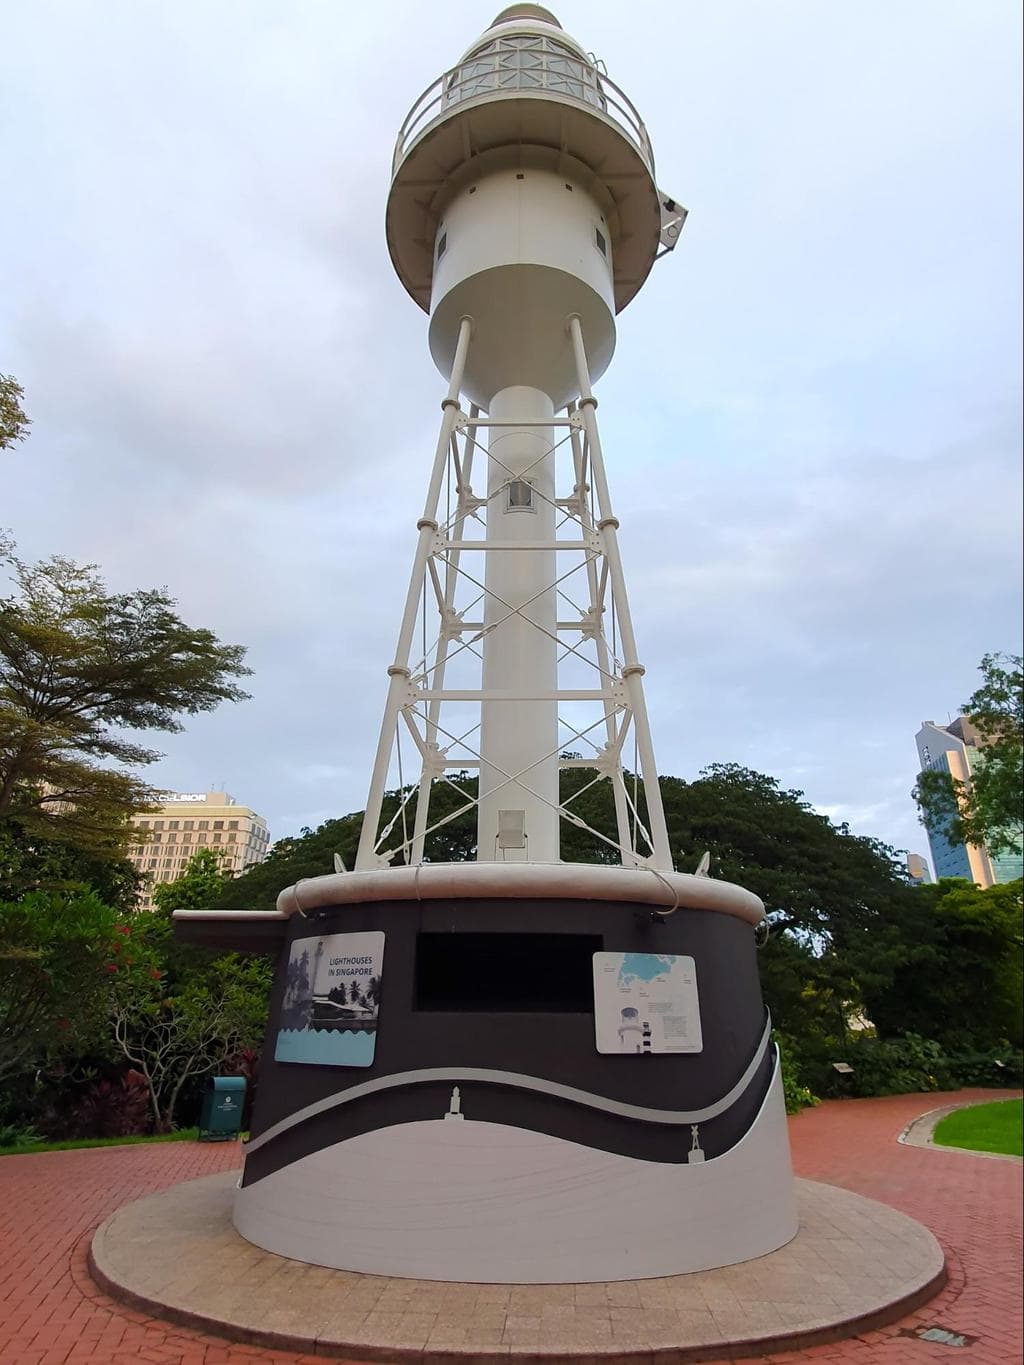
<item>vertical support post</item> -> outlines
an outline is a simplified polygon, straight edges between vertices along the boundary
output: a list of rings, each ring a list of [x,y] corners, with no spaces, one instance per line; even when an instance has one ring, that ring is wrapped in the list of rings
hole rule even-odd
[[[409,858],[412,864],[422,863],[424,854],[424,839],[429,815],[430,797],[434,775],[425,762],[418,789],[413,838]],[[468,500],[471,494],[471,481],[475,442],[475,433],[465,442],[461,472],[457,493],[457,514],[453,522],[451,535],[452,539],[460,539],[468,513]],[[433,692],[443,689],[451,640],[445,629],[447,623],[443,616],[436,649],[430,685]],[[446,611],[451,611],[454,604],[461,550],[450,550],[449,565],[445,580],[444,603]],[[438,698],[429,702],[424,738],[432,755],[437,746],[440,715],[442,703]],[[475,419],[479,414],[479,408],[474,403],[470,410],[470,418]]]
[[[355,865],[356,870],[368,870],[376,866],[375,848],[382,804],[395,736],[410,677],[409,658],[427,565],[438,526],[436,517],[452,435],[459,416],[459,398],[472,329],[472,318],[462,317],[447,395],[442,401],[443,414],[430,481],[422,515],[418,521],[419,537],[393,663],[388,669],[390,684],[375,757]]]
[[[617,536],[619,524],[613,513],[595,412],[597,401],[591,389],[589,368],[579,315],[572,314],[567,321],[575,358],[580,395],[579,404],[589,447],[591,466],[600,515],[597,529],[601,532],[616,608],[623,653],[623,679],[631,707],[648,810],[650,834],[654,847],[651,861],[659,870],[672,871],[673,867],[642,681],[645,669],[639,660],[631,615],[626,597],[621,557]]]
[[[606,639],[598,615],[599,596],[596,556],[587,551],[586,560],[586,573],[590,608],[594,618],[596,656],[602,679],[602,686],[607,685],[611,675],[612,662]],[[630,835],[629,814],[620,762],[608,775],[612,786],[618,838],[623,865],[628,865],[627,849],[635,854]],[[575,491],[579,500],[581,525],[585,532],[595,529],[586,498],[583,457],[577,429],[570,429],[570,436],[575,476]],[[604,701],[606,743],[611,744],[615,735],[615,707],[611,699]],[[570,403],[568,411],[571,418],[577,406]]]

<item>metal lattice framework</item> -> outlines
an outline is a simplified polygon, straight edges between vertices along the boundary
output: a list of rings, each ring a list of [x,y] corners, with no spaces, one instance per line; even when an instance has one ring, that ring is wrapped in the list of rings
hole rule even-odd
[[[574,316],[566,326],[574,350],[580,398],[552,420],[528,424],[554,431],[556,540],[521,542],[520,550],[556,550],[556,578],[543,590],[557,592],[558,685],[556,691],[486,692],[480,682],[485,600],[499,609],[497,625],[531,605],[502,602],[484,584],[488,498],[476,495],[473,484],[499,459],[480,439],[494,423],[474,405],[464,411],[458,398],[473,327],[464,318],[443,415],[394,662],[356,865],[357,869],[423,861],[425,838],[443,825],[476,808],[479,800],[467,798],[457,809],[432,822],[429,803],[433,783],[450,781],[449,773],[479,769],[484,758],[477,746],[482,703],[520,700],[555,701],[558,706],[560,767],[593,769],[594,777],[556,807],[560,818],[588,831],[616,852],[624,865],[671,871],[672,866],[632,621],[627,600],[617,535],[619,524],[612,510],[581,325]],[[572,802],[593,785],[607,779],[613,786],[617,838],[593,829],[572,809]],[[402,791],[398,810],[381,826],[383,795],[392,784]],[[515,773],[499,769],[499,787],[515,783],[532,791],[527,767]]]

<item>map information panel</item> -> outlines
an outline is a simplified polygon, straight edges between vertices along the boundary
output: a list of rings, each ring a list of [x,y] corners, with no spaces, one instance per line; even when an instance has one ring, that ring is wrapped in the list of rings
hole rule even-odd
[[[692,956],[633,953],[598,952],[593,955],[596,1045],[598,1053],[650,1055],[670,1053],[700,1053],[702,1042],[695,962]]]

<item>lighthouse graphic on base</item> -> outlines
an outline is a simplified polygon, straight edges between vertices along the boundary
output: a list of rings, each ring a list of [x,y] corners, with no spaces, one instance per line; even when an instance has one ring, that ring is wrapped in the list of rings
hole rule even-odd
[[[270,1023],[234,1221],[252,1243],[291,1258],[347,1270],[437,1280],[516,1283],[602,1281],[671,1275],[741,1262],[781,1247],[797,1230],[779,1063],[758,981],[755,936],[764,908],[751,892],[713,878],[674,871],[593,388],[615,350],[615,319],[677,240],[686,212],[657,186],[650,139],[633,105],[547,9],[527,4],[508,7],[414,106],[399,133],[387,210],[387,242],[398,278],[429,318],[429,350],[443,377],[440,429],[429,470],[355,867],[282,889],[275,915],[177,913],[178,933],[194,942],[277,954]],[[475,861],[436,861],[446,824],[476,808]],[[586,792],[610,784],[615,829],[592,828]],[[565,832],[586,839],[592,862],[564,861]]]

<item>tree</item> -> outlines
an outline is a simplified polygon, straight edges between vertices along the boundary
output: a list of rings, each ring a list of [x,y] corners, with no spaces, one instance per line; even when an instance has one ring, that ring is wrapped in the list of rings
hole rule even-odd
[[[960,879],[945,879],[936,884],[916,887],[902,903],[899,915],[890,922],[879,949],[896,960],[886,981],[864,974],[864,992],[866,1007],[880,1037],[889,1038],[912,1034],[937,1041],[954,1050],[996,1048],[1008,1042],[1018,1049],[1022,1043],[1024,988],[1022,984],[1022,881],[997,885],[984,890]]]
[[[938,768],[921,772],[913,793],[926,827],[942,834],[950,843],[984,845],[992,854],[1019,852],[1024,831],[1024,674],[1022,657],[988,653],[979,666],[983,681],[962,708],[963,714],[971,720],[984,739],[973,765],[969,784]]]
[[[880,985],[889,981],[895,960],[881,951],[880,935],[911,889],[897,853],[875,839],[853,835],[845,824],[836,825],[810,807],[801,791],[783,789],[775,778],[732,764],[709,766],[693,783],[665,777],[661,784],[671,844],[682,867],[693,869],[704,851],[712,853],[712,874],[746,887],[763,899],[772,933],[760,956],[761,984],[776,1027],[789,1038],[834,1056],[846,1037],[849,1017],[862,1007],[861,972],[874,972]]]
[[[186,1082],[217,1069],[239,1051],[258,1045],[264,1022],[253,998],[251,976],[239,959],[228,956],[217,959],[205,981],[192,981],[172,997],[161,993],[159,968],[147,969],[153,987],[147,992],[139,980],[130,980],[116,993],[112,1013],[114,1043],[126,1059],[145,1077],[156,1132],[172,1130],[178,1101]]]
[[[242,1053],[259,1049],[266,1025],[271,977],[271,965],[261,957],[245,958],[233,953],[212,957],[206,949],[179,944],[173,934],[171,915],[175,909],[211,909],[226,878],[215,852],[198,849],[179,878],[155,889],[156,909],[134,915],[121,929],[126,935],[117,959],[118,970],[111,1014],[114,1047],[145,1077],[155,1127],[159,1132],[172,1128],[182,1090],[195,1079]]]
[[[144,878],[128,859],[94,856],[64,841],[48,839],[28,832],[17,818],[10,817],[0,825],[0,901],[17,901],[31,892],[70,893],[84,886],[91,888],[102,902],[115,910],[128,911],[134,909]]]
[[[110,594],[93,566],[80,566],[58,555],[30,566],[8,550],[1,557],[10,565],[15,593],[0,600],[0,823],[15,817],[27,833],[69,842],[103,856],[118,856],[137,835],[128,822],[130,815],[152,803],[155,793],[127,768],[153,763],[161,755],[125,737],[123,730],[175,732],[182,730],[181,715],[213,710],[220,702],[248,696],[233,680],[247,674],[242,646],[221,644],[211,631],[186,625],[176,613],[174,600],[162,588]]]
[[[103,1047],[114,963],[116,913],[88,889],[79,887],[61,893],[33,891],[16,902],[0,902],[0,1081],[24,1074],[37,1066],[69,1055],[78,1057]]]
[[[0,374],[0,449],[10,449],[17,442],[25,439],[30,422],[21,405],[23,389],[12,376]]]
[[[192,856],[179,877],[169,883],[158,883],[153,887],[152,898],[159,911],[170,918],[175,910],[199,910],[212,908],[217,902],[223,888],[232,878],[232,873],[224,868],[223,862],[216,852],[208,848],[199,848]]]
[[[812,809],[801,791],[782,789],[776,779],[731,763],[706,767],[694,783],[674,778],[661,779],[670,841],[683,868],[692,869],[706,849],[712,853],[712,873],[747,888],[762,898],[774,934],[788,932],[817,948],[840,948],[865,925],[875,925],[887,914],[893,899],[908,890],[903,865],[895,851],[873,838],[853,835],[846,824],[837,825]]]

